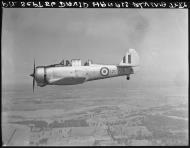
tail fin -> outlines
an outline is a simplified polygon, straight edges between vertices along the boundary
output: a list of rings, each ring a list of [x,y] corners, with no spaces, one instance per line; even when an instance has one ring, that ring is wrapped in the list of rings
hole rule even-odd
[[[138,66],[139,64],[139,56],[135,49],[129,49],[127,53],[126,51],[126,54],[123,58],[119,65],[120,66]]]

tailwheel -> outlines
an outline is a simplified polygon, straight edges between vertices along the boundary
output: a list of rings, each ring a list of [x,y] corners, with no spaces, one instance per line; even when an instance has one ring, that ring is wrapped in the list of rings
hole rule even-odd
[[[126,78],[128,80],[130,80],[130,76],[128,74]]]

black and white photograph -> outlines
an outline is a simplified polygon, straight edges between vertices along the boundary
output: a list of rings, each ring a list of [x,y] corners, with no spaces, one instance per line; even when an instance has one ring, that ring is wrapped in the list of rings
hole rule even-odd
[[[188,9],[179,9],[159,8],[155,9],[99,8],[2,8],[2,40],[1,58],[2,82],[1,117],[2,145],[7,146],[185,146],[189,145],[188,108],[188,75],[189,71],[188,64]]]

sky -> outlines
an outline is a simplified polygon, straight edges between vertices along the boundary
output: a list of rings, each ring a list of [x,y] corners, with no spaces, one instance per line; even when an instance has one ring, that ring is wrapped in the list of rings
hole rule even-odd
[[[33,61],[35,57],[36,65],[46,65],[58,63],[63,59],[81,59],[83,64],[86,60],[91,59],[94,63],[111,64],[119,64],[126,51],[130,48],[136,49],[140,56],[140,71],[131,77],[133,83],[165,82],[168,81],[179,83],[188,81],[188,9],[89,9],[78,9],[74,8],[69,9],[53,8],[49,9],[33,8],[3,8],[2,37],[2,80],[3,84],[14,84],[23,83],[32,85],[32,79],[29,75],[33,70]],[[126,78],[113,78],[112,82],[117,82]],[[107,82],[105,80],[97,83],[102,83]]]

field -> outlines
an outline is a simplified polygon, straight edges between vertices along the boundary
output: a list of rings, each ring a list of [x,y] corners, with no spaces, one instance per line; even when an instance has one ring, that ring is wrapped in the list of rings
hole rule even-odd
[[[166,145],[188,145],[188,90],[187,86],[176,86],[172,84],[162,85],[142,86],[125,84],[119,85],[92,85],[88,84],[72,86],[49,86],[42,88],[37,88],[33,94],[30,85],[14,86],[3,86],[2,103],[2,132],[3,144],[12,146],[19,145],[30,145],[34,146],[47,145],[81,145],[85,146],[96,145]]]

